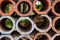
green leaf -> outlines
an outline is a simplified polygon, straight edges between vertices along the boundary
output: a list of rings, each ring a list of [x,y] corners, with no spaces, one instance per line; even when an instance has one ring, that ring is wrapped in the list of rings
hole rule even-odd
[[[11,20],[10,19],[6,19],[5,22],[5,26],[8,28],[12,28],[13,26],[13,24]]]

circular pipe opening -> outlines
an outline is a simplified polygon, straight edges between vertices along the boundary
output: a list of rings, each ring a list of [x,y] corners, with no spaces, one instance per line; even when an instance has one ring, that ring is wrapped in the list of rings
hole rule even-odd
[[[3,37],[3,38],[0,39],[2,40],[11,40],[11,39],[7,37]]]
[[[60,40],[60,36],[57,36],[53,39],[56,40]]]
[[[24,1],[23,0],[20,4],[19,2],[18,9],[21,14],[25,14],[29,12],[30,8],[30,6],[28,2]]]
[[[5,31],[10,31],[12,29],[13,25],[12,21],[10,20],[12,19],[7,18],[3,18],[1,21],[1,29]]]
[[[42,29],[47,29],[48,28],[50,23],[48,19],[48,18],[38,15],[35,17],[35,22],[38,28],[44,30]]]
[[[56,13],[57,12],[59,15],[60,11],[60,2],[59,2],[57,3],[56,4],[54,7]]]
[[[38,35],[35,40],[49,40],[49,38],[45,35]]]
[[[60,19],[58,19],[55,23],[55,28],[58,30],[60,30]]]
[[[40,11],[44,11],[48,8],[48,4],[47,0],[42,1],[44,0],[39,0],[37,1],[36,2],[36,9]]]
[[[26,32],[30,31],[32,26],[31,22],[27,19],[21,19],[18,24],[19,29],[22,31]]]
[[[1,5],[1,9],[3,13],[9,13],[12,9],[12,5],[13,5],[10,1],[6,0],[8,1],[2,1]]]

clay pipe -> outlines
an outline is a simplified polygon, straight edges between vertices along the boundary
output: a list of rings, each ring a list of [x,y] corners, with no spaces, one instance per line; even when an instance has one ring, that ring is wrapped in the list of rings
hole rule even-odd
[[[43,0],[45,1],[41,0],[40,1],[38,0],[34,0],[33,4],[33,8],[36,13],[39,14],[47,14],[48,12],[51,8],[51,1],[49,0]]]
[[[0,29],[2,34],[10,34],[12,31],[13,33],[13,31],[15,28],[15,22],[13,18],[9,16],[4,16],[0,18]]]
[[[28,17],[21,17],[17,20],[16,25],[16,27],[17,31],[21,34],[29,34],[34,30],[34,26],[35,26],[33,21]]]
[[[1,2],[0,0],[1,6],[0,5],[1,9],[0,11],[1,13],[0,14],[3,16],[11,16],[13,13],[15,9],[15,2],[12,1],[14,0],[2,0]]]

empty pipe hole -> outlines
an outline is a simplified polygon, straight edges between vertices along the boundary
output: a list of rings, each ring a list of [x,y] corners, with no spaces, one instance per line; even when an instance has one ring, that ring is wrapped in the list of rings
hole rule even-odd
[[[5,18],[1,20],[1,26],[2,30],[6,31],[10,31],[12,29],[13,25],[12,21],[10,20],[12,19]]]
[[[40,11],[45,11],[47,9],[49,4],[48,4],[47,0],[42,1],[44,0],[39,0],[37,1],[36,2],[36,9]]]
[[[11,40],[11,39],[7,37],[3,37],[3,38],[0,39],[2,40]]]
[[[9,1],[2,1],[1,6],[1,8],[2,12],[7,13],[8,13],[12,10],[12,6],[13,4]]]
[[[28,2],[24,1],[20,3],[19,2],[18,8],[19,12],[23,14],[25,14],[29,12],[30,8],[30,6]]]
[[[40,16],[36,16],[35,20],[36,24],[39,29],[47,29],[48,28],[50,23],[48,19],[48,18]]]
[[[60,30],[60,19],[58,19],[55,23],[55,28],[58,30]]]
[[[56,40],[60,40],[60,36],[57,36],[53,39]]]
[[[56,5],[54,7],[55,11],[59,14],[60,12],[60,2],[56,3]]]
[[[45,35],[38,35],[35,40],[49,40],[49,38]]]
[[[18,40],[30,40],[30,39],[26,37],[23,37]]]
[[[30,21],[26,19],[21,19],[21,21],[19,21],[18,26],[22,32],[23,31],[26,32],[31,30],[32,25]]]

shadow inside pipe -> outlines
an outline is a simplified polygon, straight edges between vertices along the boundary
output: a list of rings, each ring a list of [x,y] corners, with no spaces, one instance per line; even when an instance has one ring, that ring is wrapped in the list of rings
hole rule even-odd
[[[54,7],[56,13],[57,12],[59,15],[60,13],[60,2],[59,2],[57,3],[56,4]]]
[[[12,29],[13,25],[12,21],[10,20],[11,19],[5,18],[1,20],[1,26],[2,30],[6,31],[10,31]]]
[[[7,37],[4,37],[0,39],[1,40],[11,40],[11,39]]]
[[[12,9],[12,5],[13,5],[10,1],[6,0],[4,1],[2,1],[1,5],[1,9],[3,12],[4,13],[9,13]]]
[[[30,40],[30,39],[26,37],[23,37],[18,40]]]
[[[60,40],[60,36],[57,36],[53,39],[56,40]]]
[[[49,40],[49,38],[45,35],[38,35],[36,39],[34,40]]]
[[[30,21],[26,19],[22,19],[18,24],[18,26],[22,32],[23,31],[26,32],[31,30],[32,25]]]
[[[55,23],[55,28],[60,31],[60,19],[58,19]]]
[[[45,11],[48,7],[49,3],[47,2],[47,0],[44,0],[44,1],[43,0],[37,0],[40,1],[38,2],[39,5],[36,5],[36,7],[38,11],[38,8],[40,8],[40,10],[39,11]],[[39,2],[41,3],[39,4]],[[40,5],[40,6],[39,5]]]
[[[37,15],[35,18],[35,22],[38,28],[41,29],[47,29],[48,28],[50,23],[48,19],[48,18]]]
[[[28,2],[24,1],[23,0],[20,4],[19,2],[18,8],[19,12],[23,14],[25,14],[29,12],[30,8],[30,6]]]

